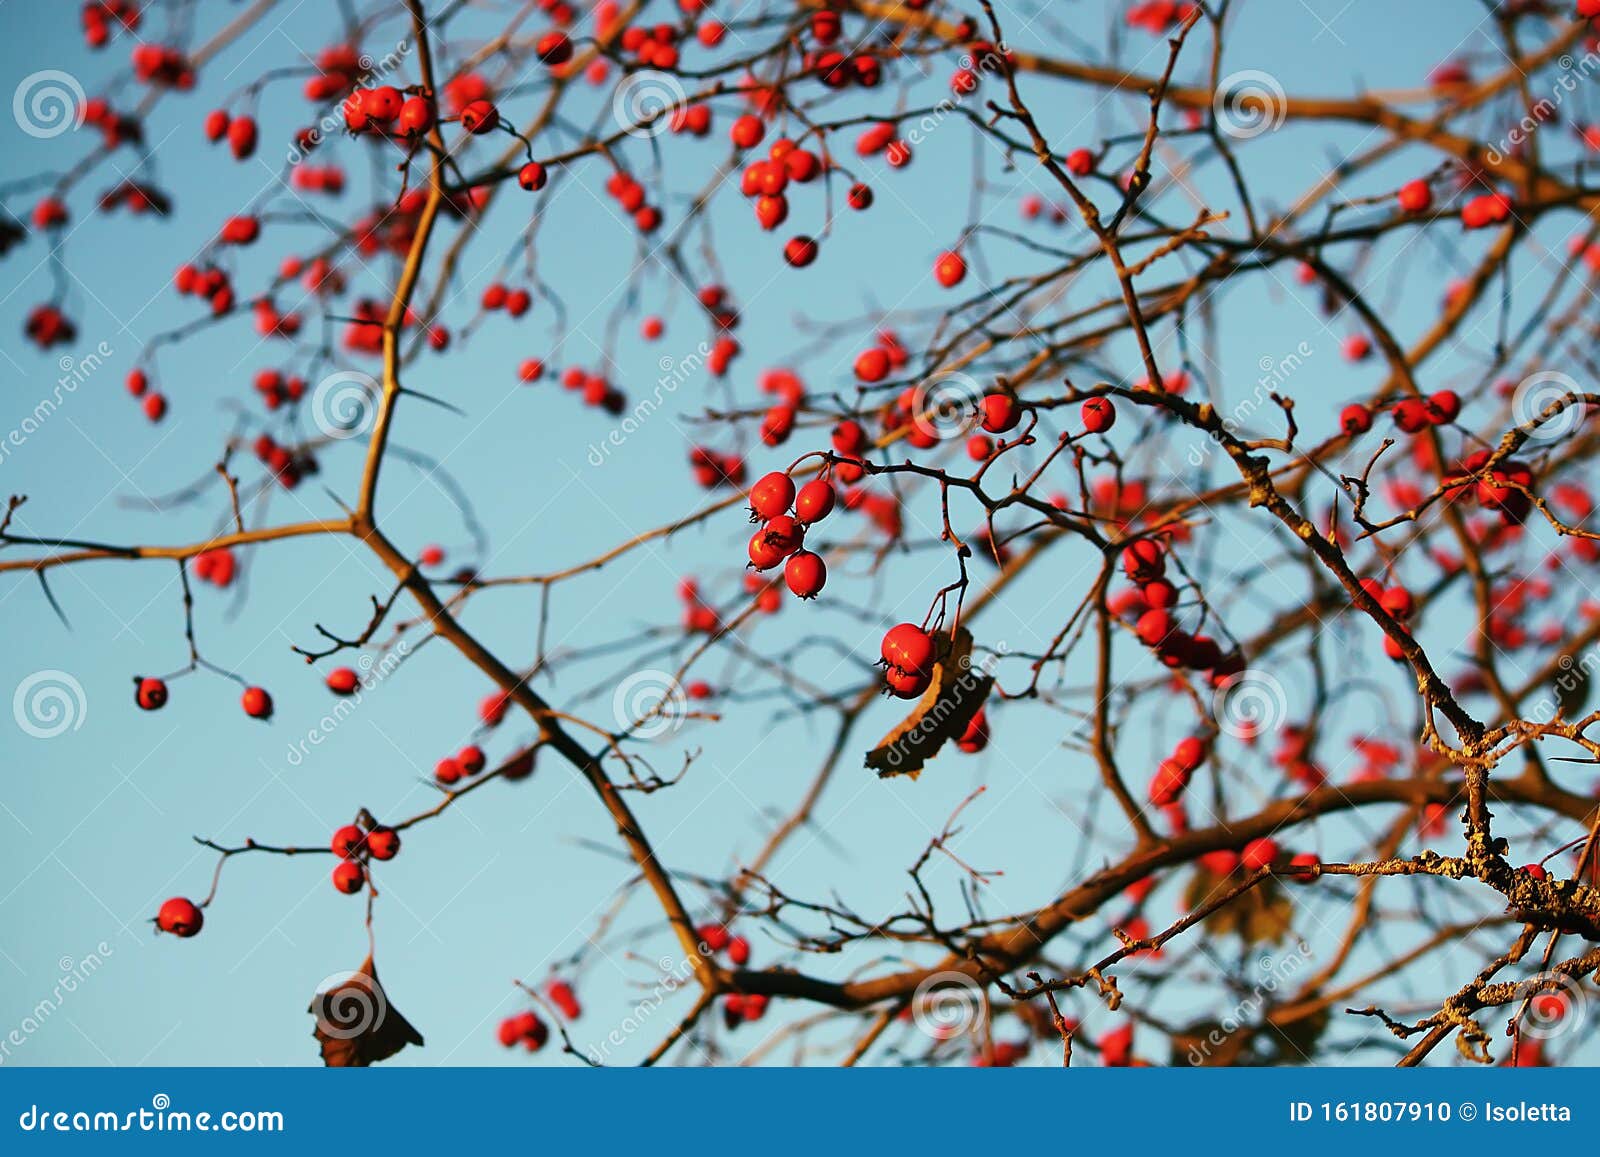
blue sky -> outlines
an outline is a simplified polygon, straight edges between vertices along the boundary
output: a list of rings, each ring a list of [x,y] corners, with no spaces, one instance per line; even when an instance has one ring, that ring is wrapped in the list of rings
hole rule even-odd
[[[72,626],[62,626],[30,579],[0,575],[0,692],[45,669],[67,672],[84,690],[77,727],[45,741],[0,721],[0,1034],[23,1021],[70,967],[94,954],[105,963],[5,1060],[13,1064],[306,1064],[316,1059],[304,1003],[318,984],[366,955],[363,904],[332,891],[327,858],[242,857],[230,862],[200,938],[154,937],[146,921],[169,894],[204,895],[216,859],[189,838],[317,844],[361,807],[394,819],[430,805],[432,763],[470,739],[485,680],[440,642],[418,649],[304,760],[292,748],[329,707],[329,695],[289,647],[316,644],[315,623],[353,635],[389,578],[352,542],[313,538],[249,552],[246,599],[200,587],[195,625],[206,657],[271,689],[278,714],[269,726],[243,718],[232,683],[201,675],[179,681],[162,713],[136,712],[128,680],[186,662],[177,572],[170,564],[106,562],[55,570],[50,584]],[[587,453],[615,424],[554,385],[519,387],[514,368],[523,357],[589,366],[609,352],[620,384],[638,398],[706,336],[681,284],[655,264],[628,290],[636,249],[591,164],[564,172],[536,199],[507,188],[465,254],[445,317],[458,330],[497,275],[528,283],[512,241],[533,207],[545,214],[536,265],[563,308],[542,299],[520,324],[492,316],[446,357],[421,357],[407,383],[460,409],[402,405],[394,442],[444,464],[488,534],[482,555],[445,489],[415,465],[393,460],[384,474],[379,517],[407,550],[433,541],[489,574],[548,572],[583,560],[704,502],[684,467],[691,442],[731,443],[694,422],[707,407],[755,403],[758,368],[793,364],[814,390],[844,389],[864,326],[843,342],[819,342],[815,327],[949,303],[928,272],[968,219],[974,155],[987,174],[979,212],[1009,230],[1036,174],[1004,171],[993,148],[954,120],[929,133],[909,171],[873,174],[877,207],[840,220],[812,269],[790,272],[777,255],[781,236],[818,227],[820,194],[796,197],[786,230],[763,236],[732,188],[711,217],[723,276],[743,309],[743,356],[725,385],[694,375],[600,467]],[[12,337],[0,346],[0,427],[17,427],[56,382],[58,358],[105,348],[104,363],[0,463],[0,491],[29,495],[18,529],[94,540],[185,543],[215,530],[221,495],[157,515],[136,506],[205,478],[258,369],[284,364],[285,347],[260,344],[245,315],[160,351],[156,376],[173,409],[160,426],[145,423],[120,383],[145,343],[197,316],[170,288],[171,271],[235,211],[272,191],[289,133],[308,117],[295,79],[268,88],[257,160],[237,165],[201,139],[200,119],[258,75],[336,39],[330,6],[287,2],[206,68],[196,93],[164,99],[146,125],[154,172],[178,203],[171,221],[90,214],[90,201],[134,155],[123,151],[76,191],[58,270],[37,236],[0,263],[0,333],[19,335],[24,315],[64,276],[78,341],[46,355]],[[645,896],[624,905],[597,946],[584,945],[629,875],[604,814],[571,769],[547,759],[531,782],[490,786],[413,833],[381,878],[377,957],[391,997],[429,1041],[397,1064],[529,1063],[496,1045],[494,1023],[525,1006],[510,980],[538,981],[581,952],[579,1042],[598,1040],[645,996],[671,949]],[[942,756],[919,781],[878,782],[847,755],[817,814],[770,869],[791,896],[840,896],[865,915],[902,909],[909,865],[968,792],[990,787],[968,814],[959,849],[967,863],[997,869],[984,903],[994,913],[1030,908],[1125,843],[1067,714],[1042,704],[995,709],[996,742],[981,757]],[[700,752],[681,784],[634,802],[665,863],[685,873],[721,874],[750,857],[811,780],[833,731],[828,717],[797,714],[749,662],[728,651],[706,658],[694,673],[745,695],[719,724],[688,723],[651,749],[661,769]],[[1440,60],[1498,58],[1478,4],[1353,2],[1333,16],[1322,5],[1241,2],[1224,70],[1264,69],[1297,94],[1415,87]],[[634,640],[627,651],[563,664],[539,690],[563,708],[609,717],[611,688],[633,671],[675,666],[682,652],[643,635],[677,621],[676,583],[691,573],[726,595],[736,589],[747,529],[733,510],[551,592],[552,650]],[[1303,423],[1329,423],[1343,401],[1378,382],[1381,368],[1347,366],[1337,351],[1352,319],[1324,317],[1284,268],[1217,297],[1220,341],[1195,355],[1219,401],[1249,398],[1265,365],[1298,353],[1290,383]],[[842,690],[860,680],[887,622],[917,616],[952,572],[945,557],[922,548],[872,576],[843,567],[818,605],[790,604],[746,640],[757,653],[787,653],[807,680]],[[0,4],[0,70],[9,88],[39,68],[61,68],[100,93],[129,43],[88,55],[72,9]],[[1027,652],[1050,638],[1095,573],[1096,556],[1072,541],[983,618],[984,641]],[[1341,625],[1325,641],[1346,687],[1333,726],[1415,734],[1414,707],[1369,626]],[[1361,281],[1402,337],[1421,332],[1444,284],[1468,259],[1427,243],[1381,249]],[[1266,202],[1293,197],[1337,158],[1377,142],[1363,130],[1324,126],[1261,137],[1240,152]],[[1260,526],[1222,520],[1206,567],[1217,577],[1250,572],[1250,597],[1227,609],[1235,634],[1305,588],[1298,567],[1255,574],[1249,560],[1282,553]],[[1141,124],[1142,102],[1031,79],[1023,84],[1055,145],[1088,145]],[[1108,2],[997,6],[1019,47],[1060,46],[1063,30],[1104,48]],[[324,455],[321,476],[253,513],[263,523],[330,515],[354,496],[362,451],[353,443]],[[531,656],[541,608],[529,588],[474,597],[464,622],[514,663]],[[91,129],[39,141],[3,118],[7,178],[70,166],[96,146]],[[706,145],[663,137],[670,224],[722,157],[726,113]],[[273,220],[234,278],[259,287],[285,250],[309,251],[325,237],[314,221]],[[1492,310],[1428,370],[1437,386],[1469,381],[1496,332]],[[1551,217],[1514,273],[1531,302],[1577,217]],[[1452,989],[1482,958],[1469,946],[1439,956],[1438,975],[1390,990],[1421,1001]],[[893,965],[894,957],[798,958],[756,932],[756,963],[785,959],[825,975]],[[1125,759],[1169,745],[1186,726],[1174,705],[1128,729]],[[349,141],[338,146],[353,188],[324,212],[362,204],[383,166]],[[1436,163],[1414,151],[1370,172],[1350,196],[1383,193]],[[757,474],[822,443],[814,430],[751,458]],[[1465,623],[1458,607],[1428,620],[1425,639],[1449,654]],[[1318,828],[1327,855],[1358,849],[1365,819]],[[995,241],[984,252],[995,277],[1035,267],[1019,248]],[[1158,42],[1133,33],[1123,60],[1151,72],[1165,56]],[[1238,211],[1213,166],[1192,182],[1213,207]],[[851,739],[862,749],[897,717],[880,702]],[[1140,378],[1130,350],[1113,344],[1101,359],[1109,371]],[[666,318],[667,335],[654,345],[634,338],[643,311]],[[529,734],[515,719],[484,742],[498,756]],[[935,498],[916,497],[914,540],[937,527]],[[942,903],[959,906],[959,874],[948,866],[934,878]],[[1335,912],[1303,916],[1316,957]],[[1191,461],[1169,456],[1151,476],[1195,479]],[[380,56],[406,32],[392,23],[362,46]],[[740,1056],[786,1015],[725,1042]],[[1179,984],[1160,996],[1174,1008],[1207,1006]],[[1194,211],[1180,189],[1157,203],[1174,218]],[[1179,73],[1193,79],[1210,45],[1193,44]],[[628,1039],[617,1059],[635,1059],[658,1033]],[[943,65],[909,103],[942,95]],[[370,293],[393,269],[380,261],[361,284]],[[1304,672],[1290,662],[1283,676],[1294,701]],[[1063,682],[1080,687],[1091,673],[1076,659]],[[1079,226],[1039,235],[1079,246]],[[1164,889],[1152,911],[1175,912],[1176,889]],[[29,192],[5,198],[19,216],[32,207]],[[202,35],[225,15],[202,7]],[[1117,1023],[1084,1004],[1091,1027]],[[485,27],[470,15],[453,39]]]

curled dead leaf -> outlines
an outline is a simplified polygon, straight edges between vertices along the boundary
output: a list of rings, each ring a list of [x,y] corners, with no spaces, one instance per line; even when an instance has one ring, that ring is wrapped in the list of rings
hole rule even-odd
[[[364,1067],[391,1057],[407,1044],[424,1045],[423,1038],[398,1010],[391,1005],[376,975],[374,963],[370,955],[358,970],[340,982],[314,994],[308,1010],[317,1020],[312,1034],[319,1042],[324,1063],[327,1067]]]
[[[958,628],[953,637],[943,634],[935,635],[938,651],[930,684],[911,712],[866,755],[865,765],[884,777],[904,774],[917,777],[927,761],[935,757],[946,742],[958,739],[992,690],[994,679],[972,662],[973,638],[965,628]]]

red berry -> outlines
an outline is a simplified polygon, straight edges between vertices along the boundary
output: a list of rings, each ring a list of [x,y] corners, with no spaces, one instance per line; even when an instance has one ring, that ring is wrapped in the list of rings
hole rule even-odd
[[[932,639],[926,631],[913,623],[901,623],[890,629],[885,635],[881,645],[881,656],[890,668],[913,674],[926,674],[931,672],[935,657],[935,647]]]
[[[977,754],[987,747],[990,737],[986,709],[980,708],[967,725],[957,742],[959,749],[968,754]]]
[[[1102,433],[1113,427],[1116,417],[1116,412],[1113,404],[1109,398],[1097,397],[1085,401],[1081,409],[1081,417],[1086,430],[1091,433]]]
[[[546,185],[548,178],[547,172],[544,166],[535,161],[531,161],[522,166],[518,176],[519,183],[524,190],[531,191],[538,191]]]
[[[246,689],[241,698],[241,704],[246,714],[253,718],[266,720],[271,718],[273,711],[273,702],[268,692],[259,687],[251,686]]]
[[[761,533],[767,543],[782,552],[785,557],[799,549],[804,543],[804,528],[798,520],[786,514],[780,514],[767,522]]]
[[[182,938],[192,937],[200,932],[204,924],[203,910],[188,899],[183,897],[173,897],[164,902],[158,911],[156,923],[160,931],[176,935]]]
[[[151,677],[136,678],[136,704],[143,710],[152,711],[161,709],[168,701],[168,687],[162,679]]]
[[[786,242],[784,250],[784,259],[792,267],[803,268],[814,262],[818,253],[818,243],[810,236],[798,235]]]
[[[730,129],[730,137],[735,146],[741,149],[754,148],[763,138],[765,131],[762,121],[754,115],[746,114],[736,119]]]
[[[157,393],[149,393],[144,396],[142,403],[142,409],[147,418],[154,423],[160,421],[167,411],[167,402],[163,394]]]
[[[824,479],[815,479],[801,486],[794,500],[795,515],[801,522],[809,525],[822,520],[833,510],[836,500],[836,493],[831,483]]]
[[[720,951],[727,947],[730,937],[724,925],[708,924],[699,927],[696,932],[700,942],[709,950],[713,952]]]
[[[750,505],[755,514],[765,521],[787,513],[796,496],[796,492],[792,479],[784,472],[775,471],[763,476],[749,491]]]
[[[1124,570],[1130,579],[1141,583],[1161,578],[1165,572],[1164,552],[1160,544],[1152,539],[1139,539],[1123,550],[1122,558]]]
[[[872,348],[861,353],[855,360],[854,371],[857,378],[866,383],[875,383],[884,380],[889,374],[891,365],[888,353],[880,348]]]
[[[957,251],[947,251],[939,256],[934,267],[935,276],[940,285],[946,288],[952,288],[963,280],[967,271],[966,261]]]
[[[469,745],[462,748],[457,754],[455,759],[465,774],[470,776],[477,774],[486,768],[487,761],[486,754],[478,745]]]
[[[332,872],[332,883],[339,892],[352,895],[362,890],[366,880],[366,871],[358,861],[346,859],[341,861]]]
[[[348,667],[339,667],[330,672],[326,679],[326,685],[331,692],[341,696],[353,694],[359,686],[359,678],[356,672]]]
[[[471,102],[462,109],[460,116],[461,125],[469,133],[479,135],[493,130],[499,124],[499,113],[494,104],[487,100],[476,100]]]
[[[731,962],[739,967],[747,964],[750,958],[750,945],[744,937],[735,936],[730,939],[727,947],[728,955]]]
[[[1021,419],[1021,411],[1015,398],[1008,394],[995,393],[987,395],[981,401],[982,425],[985,430],[995,434],[1004,433],[1016,427]]]
[[[769,570],[783,562],[787,552],[767,540],[766,530],[762,528],[757,530],[749,541],[748,554],[751,566],[758,571]]]
[[[331,839],[331,851],[344,859],[353,859],[359,856],[366,835],[359,826],[352,824],[337,828]]]
[[[552,1003],[556,1005],[567,1019],[575,1021],[581,1014],[581,1008],[571,984],[560,980],[552,980],[547,987],[547,994]]]
[[[380,826],[372,829],[367,835],[366,846],[371,858],[381,861],[391,860],[397,855],[401,845],[400,835],[390,828]]]
[[[1461,403],[1460,397],[1453,390],[1441,390],[1429,395],[1426,403],[1430,419],[1436,425],[1445,425],[1453,422],[1460,413]]]
[[[1417,179],[1407,183],[1398,190],[1397,199],[1400,207],[1404,212],[1413,214],[1424,212],[1431,206],[1432,200],[1431,189],[1425,180]]]
[[[449,786],[459,781],[466,774],[458,759],[447,757],[436,762],[434,777],[439,784]]]
[[[1418,399],[1406,399],[1393,406],[1392,415],[1395,426],[1403,432],[1409,434],[1417,433],[1431,424],[1429,412],[1426,403]]]
[[[1277,844],[1269,838],[1263,837],[1251,841],[1246,844],[1240,856],[1240,862],[1245,869],[1253,871],[1269,866],[1278,857],[1279,851]]]
[[[931,674],[908,672],[892,665],[885,673],[885,683],[897,697],[905,699],[917,699],[925,692],[931,681]]]
[[[409,137],[418,137],[426,133],[432,128],[434,121],[433,105],[423,96],[412,96],[403,102],[396,121],[397,130],[403,135]]]
[[[1359,403],[1354,403],[1345,407],[1340,414],[1340,427],[1346,435],[1354,436],[1367,432],[1372,427],[1372,415],[1366,406]]]
[[[535,45],[535,52],[546,65],[557,66],[567,63],[573,56],[573,47],[568,35],[558,31],[550,31],[541,36]]]
[[[231,118],[227,111],[222,109],[217,109],[210,112],[204,120],[204,134],[208,141],[215,142],[227,134],[231,123]]]
[[[815,598],[824,588],[826,580],[826,567],[821,557],[811,551],[801,550],[794,553],[785,564],[785,582],[792,593],[802,599]]]

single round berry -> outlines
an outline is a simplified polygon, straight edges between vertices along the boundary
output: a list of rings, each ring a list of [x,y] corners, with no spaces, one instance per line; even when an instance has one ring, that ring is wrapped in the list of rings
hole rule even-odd
[[[779,470],[764,475],[751,489],[749,495],[751,508],[758,517],[764,520],[774,519],[788,512],[796,497],[796,489],[789,475]]]
[[[456,761],[466,775],[474,775],[484,770],[487,764],[487,757],[482,748],[476,745],[469,745],[462,748],[455,757]]]
[[[818,244],[812,237],[799,235],[786,242],[784,252],[785,261],[792,267],[801,268],[808,266],[814,262],[818,253]]]
[[[881,655],[890,668],[913,674],[926,674],[931,672],[935,656],[935,647],[929,633],[913,623],[901,623],[890,629],[885,635],[881,645]]]
[[[823,520],[833,509],[836,502],[836,493],[832,484],[824,479],[814,479],[799,488],[794,500],[795,515],[801,522],[808,525]]]
[[[869,384],[883,381],[890,373],[891,365],[888,353],[880,348],[872,348],[861,353],[855,360],[854,371],[858,379]]]
[[[399,852],[401,845],[400,835],[391,828],[379,826],[374,828],[368,833],[366,844],[369,855],[375,860],[384,861],[393,859]]]
[[[352,895],[362,890],[366,880],[365,868],[357,861],[347,859],[341,861],[333,870],[331,878],[335,889],[342,893]]]
[[[1276,843],[1269,838],[1263,837],[1251,841],[1245,845],[1240,856],[1240,863],[1247,870],[1255,871],[1271,865],[1279,856],[1279,849]]]
[[[544,166],[533,160],[523,165],[518,175],[518,182],[525,191],[538,191],[546,185],[549,176]]]
[[[351,824],[340,827],[333,833],[330,843],[332,852],[344,859],[353,859],[359,856],[366,835],[359,826]]]
[[[931,674],[910,672],[891,666],[885,673],[885,683],[894,695],[903,699],[915,699],[920,697],[927,689],[931,681]]]
[[[164,902],[158,911],[156,923],[160,931],[176,935],[182,938],[189,938],[199,933],[203,927],[204,919],[202,909],[185,897],[173,897]]]
[[[935,278],[942,287],[951,288],[959,284],[966,276],[967,266],[963,257],[956,251],[947,251],[939,256],[934,267]]]
[[[815,598],[824,588],[826,580],[826,567],[821,557],[811,551],[799,550],[790,557],[785,566],[785,582],[792,593],[802,599]]]
[[[1015,398],[1008,394],[996,393],[987,395],[980,402],[983,429],[990,433],[997,434],[1008,432],[1017,426],[1021,417],[1021,411]]]
[[[1085,401],[1081,409],[1081,416],[1085,429],[1091,433],[1103,433],[1114,426],[1117,411],[1109,398],[1095,397]]]
[[[761,533],[768,544],[780,551],[785,557],[800,549],[804,540],[804,528],[798,520],[788,514],[780,514],[767,522]]]
[[[253,718],[265,720],[270,719],[273,713],[274,706],[271,698],[267,691],[259,687],[251,686],[246,689],[241,698],[241,704],[246,714]]]
[[[162,679],[151,677],[135,678],[136,688],[136,704],[143,710],[152,711],[161,709],[168,702],[168,687]]]
[[[1399,189],[1397,199],[1400,207],[1405,213],[1414,214],[1424,212],[1432,205],[1432,195],[1430,187],[1425,180],[1417,179],[1408,182]]]
[[[1370,431],[1372,424],[1372,414],[1366,406],[1359,403],[1352,403],[1344,408],[1340,414],[1340,427],[1346,435],[1354,436]]]
[[[354,669],[347,667],[338,667],[331,671],[326,678],[326,686],[332,693],[342,696],[352,695],[359,687],[359,677]]]

